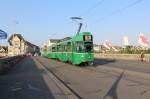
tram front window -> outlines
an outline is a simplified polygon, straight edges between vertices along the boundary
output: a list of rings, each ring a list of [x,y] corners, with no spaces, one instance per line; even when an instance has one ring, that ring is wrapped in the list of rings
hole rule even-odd
[[[92,52],[93,50],[93,46],[92,42],[85,42],[84,46],[85,48],[85,52]]]
[[[76,52],[80,53],[91,52],[93,51],[93,43],[91,42],[76,42]]]
[[[93,41],[92,43],[93,39],[92,35],[84,35],[84,46],[85,52],[93,52]]]

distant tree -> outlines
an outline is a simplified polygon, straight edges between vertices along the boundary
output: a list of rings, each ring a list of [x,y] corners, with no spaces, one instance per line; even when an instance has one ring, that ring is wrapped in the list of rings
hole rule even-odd
[[[150,54],[150,48],[148,49],[143,53]]]

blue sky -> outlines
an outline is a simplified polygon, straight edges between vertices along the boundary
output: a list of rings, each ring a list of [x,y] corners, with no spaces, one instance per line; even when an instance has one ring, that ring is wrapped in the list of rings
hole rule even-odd
[[[1,29],[7,32],[9,36],[13,33],[21,33],[25,39],[35,44],[40,45],[45,41],[52,38],[62,38],[68,36],[72,36],[76,34],[77,27],[77,23],[71,20],[70,17],[75,16],[79,16],[83,17],[83,21],[84,25],[82,31],[89,31],[93,33],[94,37],[94,43],[102,44],[105,39],[109,40],[114,45],[122,45],[122,39],[124,35],[129,36],[129,44],[138,44],[137,41],[139,33],[140,32],[144,33],[150,40],[150,14],[150,10],[149,3],[150,5],[150,0],[143,0],[135,5],[121,11],[112,15],[110,14],[124,8],[138,0],[105,0],[98,6],[92,7],[102,0],[0,0],[0,13],[1,11],[0,20],[0,29]],[[6,40],[0,40],[0,44],[6,44]]]

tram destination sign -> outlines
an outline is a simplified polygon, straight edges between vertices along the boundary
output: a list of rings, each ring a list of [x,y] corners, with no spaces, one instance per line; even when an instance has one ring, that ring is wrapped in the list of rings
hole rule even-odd
[[[85,41],[92,41],[92,35],[85,35],[84,38]]]

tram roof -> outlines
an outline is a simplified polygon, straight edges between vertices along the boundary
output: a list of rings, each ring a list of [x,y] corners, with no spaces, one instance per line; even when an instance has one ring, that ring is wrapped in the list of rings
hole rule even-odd
[[[78,35],[76,35],[72,37],[65,37],[64,39],[60,40],[60,42],[55,45],[64,44],[71,41],[79,41],[83,39],[82,37],[81,39],[81,36],[86,35],[91,35],[91,32],[82,32]]]

